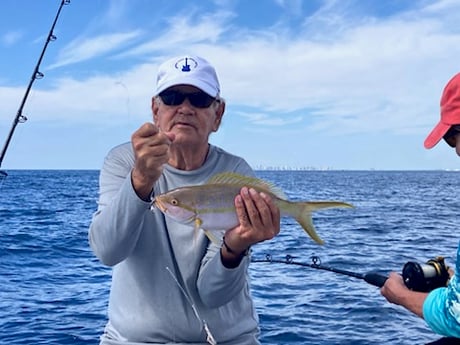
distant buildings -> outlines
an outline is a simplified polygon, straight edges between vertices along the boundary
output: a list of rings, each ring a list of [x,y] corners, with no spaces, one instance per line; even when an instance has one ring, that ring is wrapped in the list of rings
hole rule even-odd
[[[323,171],[334,170],[333,167],[324,167],[304,166],[299,166],[301,167],[285,165],[277,166],[272,166],[256,165],[253,170],[260,170],[281,171]]]

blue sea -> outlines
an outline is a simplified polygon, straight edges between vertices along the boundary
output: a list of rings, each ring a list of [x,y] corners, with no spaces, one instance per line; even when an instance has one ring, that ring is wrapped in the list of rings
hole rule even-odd
[[[98,187],[98,171],[12,170],[0,186],[0,344],[97,344],[107,319],[106,315],[111,272],[96,259],[88,246],[87,231],[96,206]],[[314,213],[313,221],[319,235],[326,241],[323,246],[316,245],[292,218],[282,218],[281,234],[275,240],[253,246],[253,260],[263,260],[268,253],[274,260],[284,261],[289,254],[295,262],[310,264],[313,256],[319,257],[323,265],[359,273],[375,271],[385,275],[392,271],[400,271],[407,261],[423,262],[440,255],[453,267],[458,241],[460,172],[436,171],[257,171],[258,176],[276,184],[293,200],[338,200],[353,203],[355,209],[328,209]],[[260,318],[261,342],[267,345],[294,344],[424,344],[441,338],[428,329],[423,321],[402,308],[388,303],[380,294],[379,289],[360,279],[310,267],[283,263],[253,262],[251,266],[251,288]]]

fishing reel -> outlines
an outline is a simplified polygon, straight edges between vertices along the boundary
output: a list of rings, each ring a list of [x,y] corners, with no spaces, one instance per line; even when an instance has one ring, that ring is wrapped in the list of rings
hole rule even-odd
[[[412,290],[422,292],[429,292],[437,288],[447,286],[449,278],[449,268],[444,261],[444,257],[440,256],[429,260],[425,264],[421,264],[414,262],[408,262],[403,266],[402,274],[405,285]]]

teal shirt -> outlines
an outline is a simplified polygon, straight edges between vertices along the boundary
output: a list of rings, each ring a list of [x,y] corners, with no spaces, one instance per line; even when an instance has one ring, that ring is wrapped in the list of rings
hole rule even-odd
[[[447,287],[435,289],[429,293],[423,305],[423,317],[432,330],[439,334],[446,336],[460,338],[460,244],[457,251],[457,262],[455,274],[451,279]]]

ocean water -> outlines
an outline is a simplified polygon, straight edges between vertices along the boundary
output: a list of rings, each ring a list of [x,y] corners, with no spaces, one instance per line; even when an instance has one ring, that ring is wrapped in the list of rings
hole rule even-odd
[[[111,272],[94,257],[87,243],[87,230],[97,202],[98,171],[64,171],[12,170],[0,186],[0,344],[97,344],[105,324]],[[258,171],[258,176],[277,184],[293,200],[339,200],[352,203],[356,208],[323,210],[315,213],[313,220],[319,235],[327,242],[322,247],[312,242],[293,219],[283,217],[281,233],[275,240],[253,246],[253,260],[264,260],[268,253],[275,260],[284,261],[288,254],[296,262],[310,264],[313,256],[319,257],[323,265],[359,273],[374,271],[385,274],[392,270],[400,272],[407,261],[424,262],[441,254],[449,265],[454,266],[456,250],[459,240],[458,228],[460,204],[458,194],[460,172],[426,171]],[[261,342],[267,345],[294,344],[424,344],[441,338],[429,330],[423,321],[402,308],[386,302],[377,288],[360,279],[308,267],[284,263],[252,262],[251,267],[251,288],[260,318]]]

